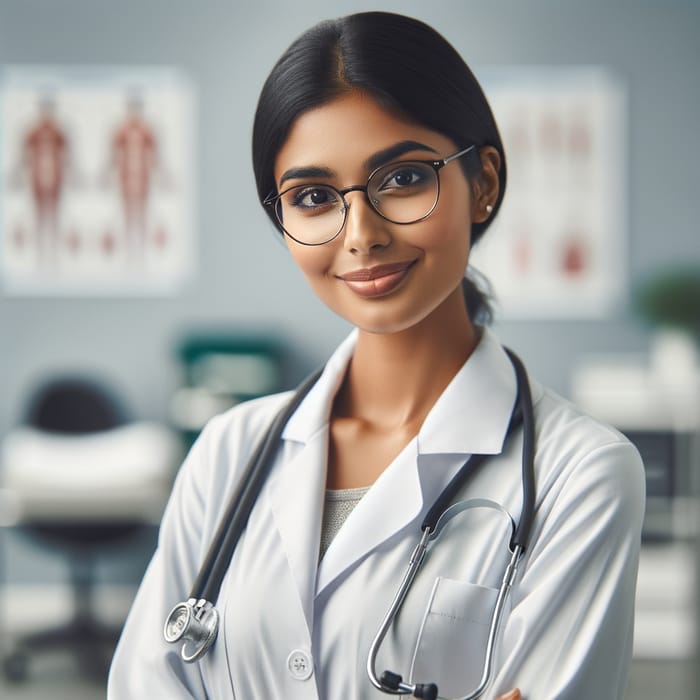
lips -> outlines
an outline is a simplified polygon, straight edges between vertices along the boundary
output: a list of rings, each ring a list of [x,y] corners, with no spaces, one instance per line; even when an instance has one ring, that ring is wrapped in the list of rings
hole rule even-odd
[[[339,276],[351,290],[363,297],[372,297],[383,296],[391,292],[398,287],[408,275],[416,260],[380,265],[374,267],[355,270]]]
[[[371,268],[361,269],[348,273],[340,275],[341,279],[348,281],[368,281],[373,280],[400,272],[406,270],[412,265],[414,261],[380,265]]]

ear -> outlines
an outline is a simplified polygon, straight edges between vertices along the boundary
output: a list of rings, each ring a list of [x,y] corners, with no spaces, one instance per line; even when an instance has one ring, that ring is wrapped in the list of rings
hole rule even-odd
[[[472,191],[472,223],[482,223],[489,219],[492,213],[499,195],[500,186],[499,175],[501,164],[501,158],[499,153],[493,146],[485,146],[480,149],[480,156],[482,164],[482,172],[471,181]]]

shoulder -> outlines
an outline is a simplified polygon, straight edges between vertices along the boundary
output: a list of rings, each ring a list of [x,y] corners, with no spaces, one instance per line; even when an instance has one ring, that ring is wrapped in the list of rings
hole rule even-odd
[[[177,517],[199,523],[204,532],[213,532],[230,494],[236,485],[259,441],[264,435],[277,413],[291,396],[293,392],[285,392],[241,403],[209,420],[190,450],[178,473],[166,514],[180,513]]]
[[[216,416],[209,421],[203,430],[197,442],[200,449],[205,450],[211,455],[224,450],[232,457],[231,450],[245,459],[247,453],[252,453],[258,440],[263,437],[275,417],[287,402],[291,399],[293,392],[289,391],[253,399],[236,405],[227,411]]]
[[[180,471],[195,477],[201,484],[216,483],[234,478],[243,467],[279,411],[292,395],[292,392],[285,392],[255,399],[238,404],[208,421],[192,447]]]
[[[601,499],[609,503],[615,502],[636,512],[643,511],[645,484],[643,463],[637,449],[624,434],[615,428],[587,414],[549,389],[537,387],[535,391],[536,461],[540,494],[544,498],[566,494],[576,497],[597,495]]]
[[[572,450],[588,450],[610,444],[632,445],[627,437],[614,427],[587,414],[577,406],[549,389],[535,384],[533,395],[538,445],[543,446],[550,446]]]

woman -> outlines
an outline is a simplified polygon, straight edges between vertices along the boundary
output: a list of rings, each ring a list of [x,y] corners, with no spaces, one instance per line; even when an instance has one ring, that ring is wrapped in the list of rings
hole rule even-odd
[[[420,534],[420,523],[438,494],[472,453],[490,456],[459,491],[458,500],[490,499],[518,518],[521,511],[521,428],[509,431],[517,384],[509,357],[486,327],[489,306],[473,282],[463,279],[471,248],[496,216],[506,186],[505,155],[490,108],[470,70],[443,37],[416,20],[385,13],[364,13],[317,25],[293,43],[274,68],[261,93],[254,125],[253,159],[259,197],[314,292],[332,310],[357,327],[328,361],[323,373],[286,424],[270,469],[224,578],[217,604],[222,619],[217,641],[203,659],[188,665],[162,638],[163,619],[190,588],[251,452],[290,395],[271,396],[238,406],[209,423],[180,472],[162,524],[159,545],[130,613],[111,671],[109,697],[288,699],[293,698],[353,699],[386,697],[367,678],[367,654]],[[495,643],[494,671],[482,698],[620,698],[623,692],[631,651],[633,606],[644,493],[643,471],[637,452],[619,433],[590,419],[532,380],[535,423],[535,516],[530,540],[519,566]],[[424,564],[376,655],[377,674],[388,668],[410,683],[436,682],[441,697],[463,697],[480,683],[490,614],[510,555],[508,523],[496,509],[472,508],[451,519]]]

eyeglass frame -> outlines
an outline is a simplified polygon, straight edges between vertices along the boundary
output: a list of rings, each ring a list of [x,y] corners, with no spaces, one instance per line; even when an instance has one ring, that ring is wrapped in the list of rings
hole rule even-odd
[[[380,165],[370,173],[364,186],[356,185],[341,189],[326,183],[312,183],[291,186],[276,194],[270,193],[263,201],[263,205],[270,206],[275,205],[283,195],[292,190],[301,187],[312,187],[318,185],[331,189],[339,195],[343,203],[343,220],[337,232],[326,240],[316,243],[308,243],[300,240],[287,231],[279,216],[276,205],[273,210],[276,219],[283,232],[293,240],[301,245],[312,247],[324,245],[333,241],[339,236],[345,226],[350,205],[345,198],[346,194],[355,191],[363,192],[368,203],[374,212],[386,221],[398,225],[410,225],[427,219],[434,211],[438,203],[441,189],[439,171],[451,162],[465,155],[476,148],[476,143],[472,145],[453,154],[437,160],[408,159],[404,161],[400,160]],[[418,163],[430,166],[435,170],[437,185],[437,191],[434,203],[428,212],[419,218],[406,222],[395,221],[384,215],[377,207],[368,194],[368,185],[377,172],[386,168],[404,163]]]

